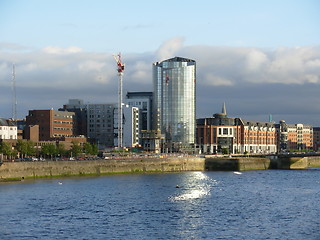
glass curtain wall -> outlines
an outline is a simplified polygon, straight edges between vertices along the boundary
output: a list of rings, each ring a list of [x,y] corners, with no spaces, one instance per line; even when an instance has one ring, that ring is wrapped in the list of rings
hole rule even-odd
[[[154,95],[155,111],[154,115],[155,125],[155,129],[159,129],[165,136],[167,143],[194,144],[195,142],[195,103],[196,95],[195,97],[196,73],[196,61],[189,59],[177,57],[161,62],[154,63],[153,68],[154,88]]]

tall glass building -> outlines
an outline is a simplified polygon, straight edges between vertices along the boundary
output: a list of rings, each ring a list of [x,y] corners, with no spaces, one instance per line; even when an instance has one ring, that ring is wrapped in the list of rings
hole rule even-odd
[[[196,112],[195,106],[196,92],[196,62],[190,59],[178,57],[176,57],[160,62],[153,63],[154,95],[154,125],[155,130],[160,130],[165,136],[165,140],[166,148],[171,148],[173,151],[180,147],[192,146],[195,142],[195,130],[196,126],[195,122]]]

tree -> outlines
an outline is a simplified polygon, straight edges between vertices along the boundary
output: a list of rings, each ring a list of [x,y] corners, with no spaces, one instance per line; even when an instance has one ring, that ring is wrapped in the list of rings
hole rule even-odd
[[[6,157],[7,155],[7,158],[12,155],[12,151],[13,153],[11,145],[6,142],[1,142],[0,145],[0,152],[2,152]]]
[[[63,144],[59,143],[56,147],[56,151],[58,155],[63,156],[66,154],[65,146]]]
[[[36,150],[35,152],[34,143],[31,141],[24,141],[20,139],[17,142],[16,146],[16,150],[21,154],[21,157],[31,156],[35,154]]]
[[[52,156],[57,154],[57,150],[55,145],[53,144],[50,144],[42,146],[41,153],[46,156],[50,156],[52,160]]]
[[[80,154],[82,150],[81,147],[78,142],[74,142],[73,140],[72,145],[70,151],[74,157],[76,157]]]
[[[85,143],[84,144],[84,151],[86,154],[93,155],[97,155],[98,153],[98,146],[94,144],[89,144],[91,143],[87,142]]]

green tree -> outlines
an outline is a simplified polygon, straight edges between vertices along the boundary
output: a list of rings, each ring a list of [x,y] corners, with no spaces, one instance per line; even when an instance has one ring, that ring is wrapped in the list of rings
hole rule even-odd
[[[89,142],[85,142],[87,143],[84,143],[83,149],[84,147],[84,151],[86,154],[90,154],[91,155],[92,150],[92,146]]]
[[[56,155],[57,154],[57,150],[55,145],[53,144],[50,144],[42,146],[41,153],[46,156],[48,156],[46,157],[50,156],[52,160],[53,155]]]
[[[6,157],[7,155],[7,158],[11,156],[13,151],[11,145],[6,142],[1,142],[0,145],[0,152],[4,154]]]
[[[17,142],[16,146],[16,150],[20,153],[21,157],[32,156],[36,153],[34,146],[34,143],[31,141],[24,141],[20,139]]]
[[[81,147],[78,142],[74,142],[73,140],[72,145],[70,151],[72,154],[72,156],[77,157],[82,151]]]
[[[98,150],[98,146],[94,144],[89,144],[91,143],[88,142],[84,143],[84,151],[86,154],[93,155],[97,155],[99,151]]]
[[[56,151],[58,155],[62,156],[66,155],[66,151],[67,152],[64,145],[60,143],[56,146]]]

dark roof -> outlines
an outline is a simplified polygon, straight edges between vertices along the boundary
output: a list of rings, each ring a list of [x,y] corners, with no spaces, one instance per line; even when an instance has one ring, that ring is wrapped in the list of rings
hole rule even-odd
[[[138,97],[142,96],[151,97],[153,96],[153,92],[127,92],[127,95],[125,96],[129,97],[140,96]]]
[[[8,119],[0,118],[0,126],[16,126],[15,121],[14,121],[10,119]]]
[[[195,62],[195,60],[190,59],[181,57],[177,57],[177,56],[175,57],[170,59],[164,60],[167,62]]]

